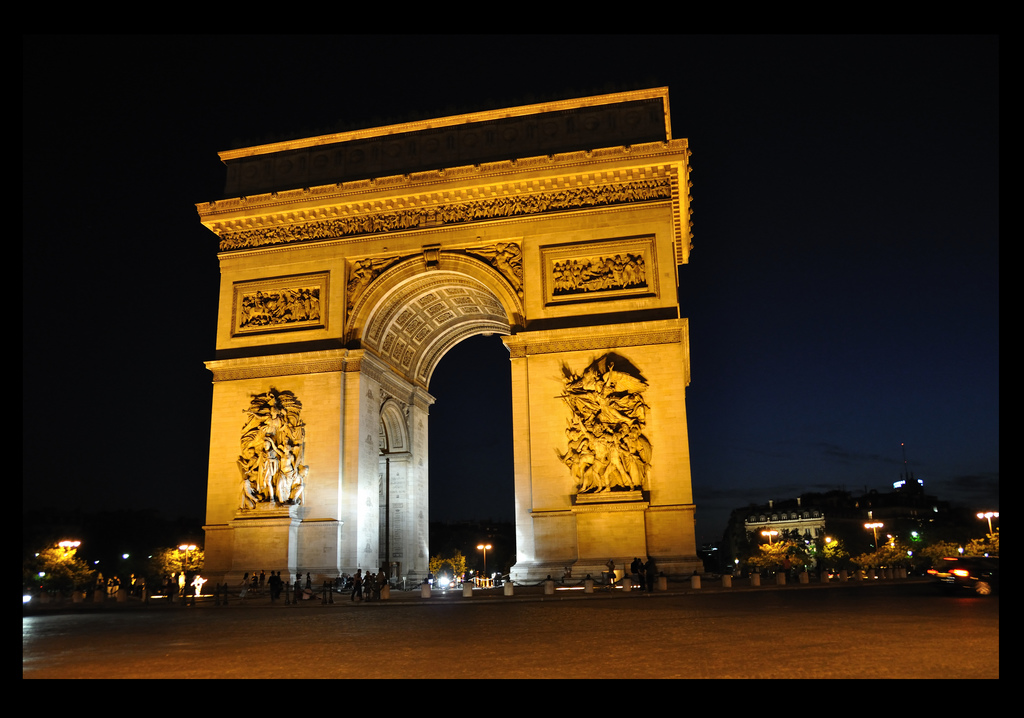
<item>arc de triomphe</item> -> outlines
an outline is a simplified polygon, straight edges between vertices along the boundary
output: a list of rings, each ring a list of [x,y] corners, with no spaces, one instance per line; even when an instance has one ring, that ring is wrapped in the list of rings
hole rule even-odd
[[[509,352],[514,436],[516,552],[513,580],[533,582],[572,566],[574,575],[598,574],[611,557],[619,565],[650,556],[667,575],[703,571],[696,553],[685,397],[689,379],[688,323],[679,313],[676,266],[687,262],[691,247],[688,142],[672,138],[667,87],[467,114],[221,152],[227,171],[225,198],[197,205],[202,223],[219,238],[220,287],[215,359],[206,363],[214,381],[204,555],[210,580],[237,582],[247,570],[310,574],[317,580],[394,563],[396,575],[416,582],[428,573],[428,428],[431,373],[448,350],[473,334],[499,334]]]

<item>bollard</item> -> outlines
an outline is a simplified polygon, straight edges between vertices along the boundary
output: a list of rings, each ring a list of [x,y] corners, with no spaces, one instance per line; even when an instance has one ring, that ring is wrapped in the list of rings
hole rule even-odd
[[[839,571],[838,577],[840,582],[846,582],[848,579],[848,574],[846,568]]]
[[[472,597],[472,584],[469,582],[465,582],[463,585],[463,594],[462,594],[464,598],[468,598]]]
[[[624,577],[621,582],[622,587],[626,591],[630,591],[632,588],[632,580],[628,577]]]
[[[732,588],[732,575],[722,575],[722,588]]]
[[[421,598],[430,598],[431,594],[431,587],[429,583],[424,582],[421,586]]]
[[[776,580],[776,586],[786,586],[786,578],[785,574],[781,572],[777,572],[775,576]]]
[[[805,571],[803,571],[798,574],[798,582],[801,584],[809,584],[809,574]]]
[[[72,603],[79,603],[84,602],[85,598],[85,592],[75,590],[72,595]]]
[[[828,570],[823,570],[820,575],[820,583],[830,583],[830,576]]]
[[[750,576],[750,582],[751,586],[758,587],[760,586],[760,573],[751,573]]]
[[[122,587],[123,588],[119,588],[116,594],[116,599],[117,603],[127,603],[128,599],[128,592],[126,588]]]
[[[504,582],[503,590],[504,596],[513,596],[514,592],[513,585],[511,580]]]
[[[690,582],[692,589],[701,589],[701,578],[699,574],[695,574],[691,576]]]
[[[584,581],[584,592],[588,594],[592,594],[594,590],[594,582],[592,578],[588,576]]]
[[[656,577],[656,587],[658,591],[667,591],[667,577],[664,575],[660,575]]]
[[[390,600],[390,583],[386,583],[381,587],[380,594],[380,600]]]
[[[554,595],[555,586],[554,581],[550,579],[544,580],[544,595]]]

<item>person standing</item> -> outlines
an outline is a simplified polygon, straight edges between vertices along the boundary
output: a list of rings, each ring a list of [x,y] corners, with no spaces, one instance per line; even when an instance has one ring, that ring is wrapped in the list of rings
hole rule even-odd
[[[362,590],[362,574],[361,569],[358,568],[352,582],[353,586],[349,601],[354,601],[357,595],[359,596],[359,600],[362,601],[363,597]]]
[[[646,580],[646,588],[647,592],[653,592],[656,569],[655,563],[653,558],[649,557],[644,567],[644,572]]]

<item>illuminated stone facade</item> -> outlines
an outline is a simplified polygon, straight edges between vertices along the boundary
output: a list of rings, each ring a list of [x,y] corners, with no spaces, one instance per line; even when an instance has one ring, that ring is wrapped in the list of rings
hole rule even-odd
[[[428,568],[427,436],[431,374],[448,349],[473,334],[500,334],[510,353],[513,393],[517,558],[512,578],[530,582],[572,566],[575,575],[598,574],[610,557],[619,564],[650,555],[666,574],[701,570],[695,547],[685,404],[689,373],[688,325],[677,304],[677,266],[687,261],[691,247],[688,142],[671,137],[667,89],[661,88],[457,116],[223,152],[229,198],[197,205],[202,223],[219,237],[221,284],[215,360],[208,362],[214,383],[205,552],[210,577],[232,580],[251,570],[311,573],[317,580],[395,562],[399,579],[420,580]]]

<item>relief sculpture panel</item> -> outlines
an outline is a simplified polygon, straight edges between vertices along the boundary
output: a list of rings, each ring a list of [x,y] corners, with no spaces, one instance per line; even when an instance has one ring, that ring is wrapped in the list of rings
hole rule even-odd
[[[556,450],[560,460],[569,469],[576,494],[642,490],[649,488],[648,476],[651,465],[652,446],[645,433],[649,408],[642,395],[649,385],[637,368],[627,359],[615,353],[607,353],[590,364],[580,375],[563,363],[564,391],[560,396],[570,410],[566,431],[567,449],[563,452]]]
[[[326,310],[324,304],[327,293],[327,274],[309,276],[276,278],[236,284],[234,288],[234,335],[292,329],[321,328],[325,326]]]
[[[654,251],[652,238],[634,237],[573,246],[549,247],[542,250],[545,271],[544,278],[547,304],[596,299],[613,299],[643,295],[657,294],[656,269],[653,265]]]
[[[305,425],[301,418],[302,405],[291,391],[280,391],[272,388],[267,392],[253,396],[250,406],[245,410],[246,419],[241,432],[241,451],[237,463],[241,476],[240,509],[251,510],[261,503],[270,507],[301,504],[305,481],[309,468],[304,462],[305,440]]]

